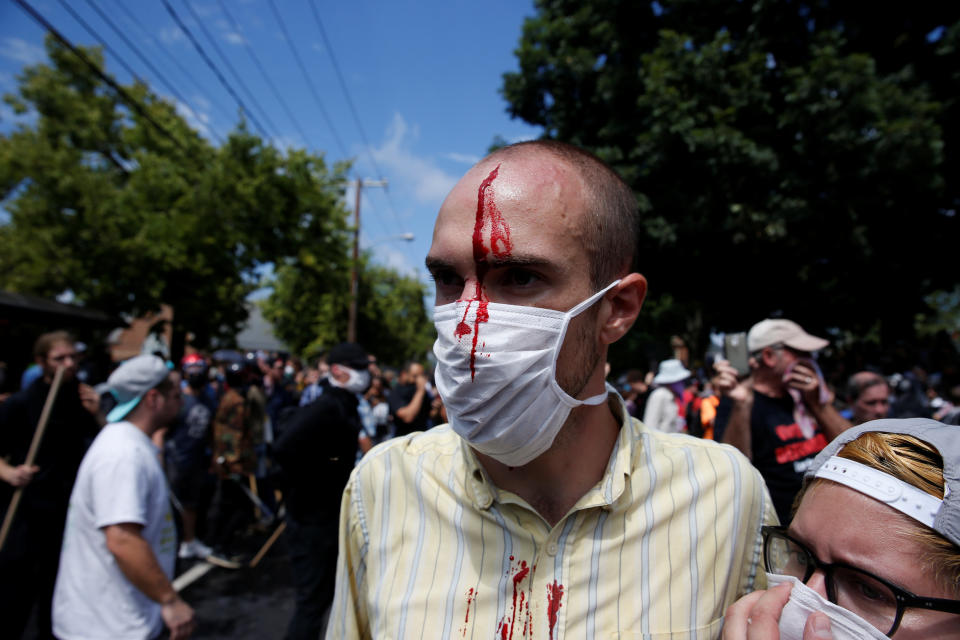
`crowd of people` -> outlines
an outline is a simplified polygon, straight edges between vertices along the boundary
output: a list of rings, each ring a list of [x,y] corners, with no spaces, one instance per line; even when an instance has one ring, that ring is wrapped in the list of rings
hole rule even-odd
[[[45,334],[36,340],[34,377],[0,403],[0,486],[4,507],[24,498],[0,554],[0,575],[25,578],[0,583],[15,638],[34,608],[42,637],[188,637],[195,628],[194,612],[171,586],[175,562],[202,559],[229,569],[243,566],[242,533],[283,525],[297,598],[285,638],[318,638],[326,625],[326,637],[585,637],[623,635],[764,640],[862,637],[959,638],[960,626],[960,419],[955,348],[943,371],[846,369],[830,358],[830,342],[783,318],[759,319],[747,332],[695,359],[678,338],[671,343],[674,357],[611,375],[607,355],[640,314],[647,281],[635,270],[636,205],[629,187],[595,157],[569,145],[539,140],[498,150],[472,168],[454,188],[439,212],[427,266],[436,282],[434,369],[412,361],[391,369],[356,343],[341,343],[307,361],[282,353],[193,350],[175,364],[154,353],[121,362],[102,384],[84,375],[75,339],[64,331]],[[26,460],[38,422],[46,429],[35,459]]]

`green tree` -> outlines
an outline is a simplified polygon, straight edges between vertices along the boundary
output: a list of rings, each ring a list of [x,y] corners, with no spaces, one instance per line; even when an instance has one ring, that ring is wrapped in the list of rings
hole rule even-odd
[[[957,282],[951,252],[958,230],[957,152],[958,6],[931,2],[905,14],[854,3],[685,0],[639,3],[622,0],[537,0],[535,16],[526,20],[516,54],[520,71],[504,74],[503,92],[512,115],[544,128],[544,135],[587,147],[616,168],[634,188],[642,218],[640,257],[662,325],[642,324],[637,331],[660,336],[664,350],[668,334],[681,332],[702,348],[707,329],[739,330],[776,311],[818,332],[835,326],[857,333],[881,320],[885,336],[909,337],[915,315],[927,308],[924,296]]]
[[[349,302],[350,272],[322,260],[323,252],[304,249],[296,258],[286,261],[278,267],[271,296],[263,303],[264,314],[274,327],[276,334],[296,352],[311,355],[346,340]],[[377,355],[380,361],[397,365],[408,359],[422,359],[432,346],[435,334],[423,302],[427,289],[417,278],[403,275],[392,269],[371,263],[369,255],[362,255],[358,289],[357,339],[369,352]]]
[[[0,195],[11,218],[0,229],[0,288],[51,296],[70,290],[81,303],[110,312],[138,315],[167,303],[175,309],[175,335],[182,337],[189,329],[203,345],[215,338],[229,341],[246,319],[245,298],[259,283],[259,274],[266,265],[297,254],[305,245],[326,253],[328,263],[347,269],[348,216],[342,204],[345,164],[330,168],[321,156],[294,149],[283,154],[248,132],[242,122],[222,146],[216,149],[178,117],[174,108],[139,83],[124,87],[162,131],[129,106],[71,52],[49,37],[46,44],[51,63],[25,67],[19,79],[19,93],[3,98],[19,113],[35,112],[35,120],[0,138]],[[98,48],[82,50],[102,70],[104,61]]]

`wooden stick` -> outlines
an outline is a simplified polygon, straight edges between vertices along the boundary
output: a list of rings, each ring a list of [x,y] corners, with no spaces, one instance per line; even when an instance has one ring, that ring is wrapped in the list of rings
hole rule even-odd
[[[62,380],[64,368],[58,367],[44,404],[38,424],[35,432],[24,464],[32,466],[41,443],[52,408]],[[25,487],[18,487],[15,491],[7,510],[0,532],[0,549],[1,551],[11,528],[13,520]]]
[[[286,525],[286,522],[282,522],[262,547],[251,561],[249,567],[253,568],[257,566],[267,552],[276,541],[285,529]]]
[[[256,479],[254,474],[249,474],[248,479],[249,486],[251,493],[259,499],[258,490]],[[259,507],[255,502],[254,506],[254,510],[255,520],[259,521],[261,517],[261,511]]]

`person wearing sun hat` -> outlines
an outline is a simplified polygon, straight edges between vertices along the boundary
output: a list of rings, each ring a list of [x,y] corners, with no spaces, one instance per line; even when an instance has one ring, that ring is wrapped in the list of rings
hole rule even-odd
[[[97,436],[82,460],[71,497],[53,603],[53,634],[64,640],[94,637],[157,637],[167,626],[171,638],[185,638],[193,631],[194,613],[172,587],[176,548],[176,533],[170,508],[169,493],[157,449],[150,438],[156,431],[172,423],[181,408],[181,392],[176,374],[158,356],[141,355],[124,362],[111,374],[106,385],[118,403],[107,415],[108,423]]]
[[[828,389],[813,354],[829,345],[828,340],[808,334],[799,324],[786,319],[766,319],[754,325],[747,334],[751,373],[747,379],[739,381],[737,371],[724,360],[718,360],[714,366],[718,373],[713,382],[721,397],[715,429],[725,443],[734,445],[744,453],[763,475],[781,521],[787,523],[794,498],[800,488],[803,475],[815,456],[832,439],[852,425],[833,407],[833,393]]]
[[[686,427],[682,410],[682,397],[685,381],[691,376],[691,372],[685,368],[679,359],[670,359],[661,362],[653,382],[655,389],[649,396],[644,413],[643,421],[646,426],[659,431],[670,433],[684,432]]]

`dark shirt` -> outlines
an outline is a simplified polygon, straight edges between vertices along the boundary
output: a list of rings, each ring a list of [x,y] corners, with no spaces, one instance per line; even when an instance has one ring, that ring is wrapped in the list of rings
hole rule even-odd
[[[818,452],[825,448],[828,442],[821,426],[817,423],[812,437],[805,439],[793,415],[794,403],[789,394],[777,399],[755,391],[751,415],[751,437],[752,463],[759,470],[767,485],[780,521],[785,524],[790,520],[793,501],[801,487],[803,475]],[[716,424],[725,428],[730,414],[731,400],[723,397],[718,408]]]
[[[300,522],[311,522],[338,517],[341,497],[355,463],[361,423],[357,409],[358,402],[356,394],[331,385],[325,380],[320,383],[325,388],[317,400],[299,409],[285,421],[282,432],[274,447],[274,457],[282,467],[287,484],[285,495],[287,508],[290,515]]]
[[[62,517],[65,512],[77,470],[87,448],[100,429],[96,419],[80,402],[77,380],[63,381],[54,403],[34,464],[40,468],[24,491],[20,508],[24,514],[33,511],[56,513]],[[7,458],[9,464],[16,466],[24,463],[50,388],[49,384],[39,377],[29,387],[12,395],[0,405],[0,456]],[[15,489],[0,480],[0,506],[5,510]]]
[[[211,442],[210,427],[216,408],[210,404],[209,395],[204,391],[200,391],[200,397],[184,393],[182,406],[176,422],[168,433],[165,448],[167,462],[182,470],[197,469],[206,469],[209,465],[209,450]]]
[[[425,390],[420,410],[411,422],[406,422],[397,416],[396,412],[410,404],[417,390],[416,384],[398,384],[389,391],[388,401],[391,415],[393,417],[396,436],[401,436],[417,431],[423,431],[427,429],[429,419],[431,403],[430,397]]]

